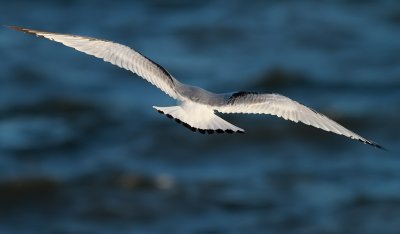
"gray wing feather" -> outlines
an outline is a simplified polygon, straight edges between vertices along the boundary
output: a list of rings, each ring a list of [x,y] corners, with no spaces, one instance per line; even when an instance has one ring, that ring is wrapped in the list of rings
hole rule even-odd
[[[217,106],[216,105],[215,110],[222,113],[242,113],[265,114],[270,114],[295,122],[300,122],[331,132],[349,137],[374,146],[378,148],[383,148],[375,143],[362,137],[323,115],[287,97],[277,94],[260,94],[244,92],[237,92],[226,99],[225,105]]]
[[[14,26],[10,26],[9,28],[42,37],[64,44],[64,45],[93,56],[100,58],[117,66],[133,72],[142,77],[160,89],[173,98],[177,99],[178,97],[175,87],[175,83],[177,80],[170,75],[165,69],[153,61],[147,58],[138,52],[124,45],[109,41],[88,37],[47,32],[23,28]]]

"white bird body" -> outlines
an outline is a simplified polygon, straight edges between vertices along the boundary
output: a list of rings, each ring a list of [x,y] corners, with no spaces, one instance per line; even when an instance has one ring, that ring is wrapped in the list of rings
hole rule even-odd
[[[261,94],[253,92],[246,92],[242,91],[225,94],[216,94],[197,87],[185,85],[173,77],[168,71],[158,64],[136,51],[124,45],[109,41],[88,37],[47,32],[12,26],[9,28],[49,39],[63,44],[85,53],[102,59],[113,64],[137,74],[157,87],[171,97],[177,100],[179,105],[168,107],[153,107],[159,112],[177,121],[195,132],[206,133],[234,133],[232,132],[244,133],[244,130],[224,120],[215,114],[215,112],[226,113],[241,113],[264,114],[275,115],[295,122],[299,122],[354,139],[381,149],[382,147],[372,141],[368,140],[349,130],[325,116],[287,97],[277,94]]]

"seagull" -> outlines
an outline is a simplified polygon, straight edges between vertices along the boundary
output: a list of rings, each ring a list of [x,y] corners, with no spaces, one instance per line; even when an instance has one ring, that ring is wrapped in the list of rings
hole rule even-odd
[[[49,39],[82,52],[96,57],[132,72],[143,78],[160,89],[172,98],[177,100],[177,105],[173,106],[163,107],[153,106],[158,112],[195,132],[211,134],[216,133],[245,133],[243,129],[236,126],[219,117],[216,113],[229,113],[264,114],[274,115],[290,121],[298,122],[351,138],[380,149],[384,148],[373,141],[368,140],[353,132],[327,117],[304,105],[280,94],[266,94],[255,92],[240,91],[228,93],[218,94],[205,90],[199,87],[191,86],[181,83],[176,79],[163,67],[130,47],[110,41],[90,37],[41,31],[15,26],[6,26],[11,29]]]

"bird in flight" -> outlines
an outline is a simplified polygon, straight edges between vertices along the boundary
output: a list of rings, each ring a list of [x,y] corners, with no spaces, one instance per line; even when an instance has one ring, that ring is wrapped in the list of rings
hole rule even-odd
[[[124,45],[110,41],[89,37],[49,32],[36,30],[14,26],[7,26],[11,29],[31,34],[64,44],[84,53],[95,56],[120,67],[135,73],[160,89],[178,102],[176,106],[162,107],[153,106],[159,113],[163,114],[195,132],[211,134],[216,133],[244,133],[244,130],[230,123],[215,114],[216,112],[225,113],[270,114],[295,122],[301,122],[308,125],[351,138],[378,148],[383,148],[373,141],[368,140],[353,132],[325,116],[287,97],[277,94],[265,94],[254,92],[241,91],[221,94],[216,94],[198,87],[186,85],[180,82],[176,79],[164,68],[160,65],[136,51]]]

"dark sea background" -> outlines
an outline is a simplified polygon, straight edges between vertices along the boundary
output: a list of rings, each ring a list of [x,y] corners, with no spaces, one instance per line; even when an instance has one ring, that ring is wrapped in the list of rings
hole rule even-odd
[[[386,152],[344,137],[270,116],[250,115],[220,115],[246,131],[244,135],[205,135],[195,134],[156,112],[152,107],[175,105],[173,101],[159,90],[134,74],[59,44],[0,27],[0,234],[39,233],[300,233],[400,233],[400,2],[396,0],[288,1],[206,1],[153,0],[145,1],[0,1],[0,23],[56,32],[76,34],[106,39],[129,45],[165,67],[180,81],[221,93],[241,90],[283,94],[322,112],[355,132],[388,148]]]

